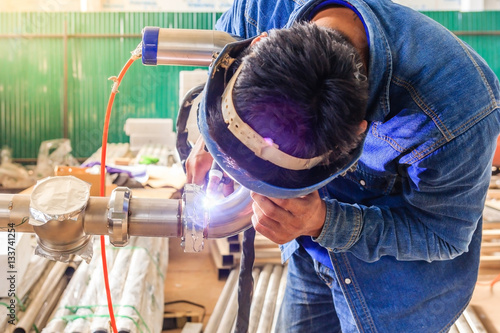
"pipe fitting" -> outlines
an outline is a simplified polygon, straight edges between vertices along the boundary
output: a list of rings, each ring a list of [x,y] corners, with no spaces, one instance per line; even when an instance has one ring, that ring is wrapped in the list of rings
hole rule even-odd
[[[17,232],[36,232],[38,244],[36,253],[53,260],[68,261],[71,255],[76,254],[89,261],[92,256],[92,235],[109,235],[115,246],[125,246],[130,236],[159,237],[179,237],[183,239],[184,252],[200,252],[203,248],[205,239],[230,237],[251,227],[252,203],[249,190],[237,184],[236,191],[227,197],[216,200],[208,200],[201,186],[186,183],[182,199],[139,198],[131,196],[131,191],[127,188],[119,188],[114,190],[110,198],[102,197],[89,197],[90,184],[71,176],[60,176],[42,179],[35,187],[31,195],[11,194],[0,194],[0,232],[8,230],[11,223]]]
[[[128,222],[131,193],[130,189],[123,187],[119,187],[114,189],[110,197],[108,212],[108,228],[110,243],[117,247],[123,247],[127,245],[129,240]]]
[[[184,252],[201,252],[204,247],[204,241],[206,233],[206,229],[208,224],[208,212],[204,206],[205,194],[201,187],[195,184],[185,184],[184,191],[182,197],[182,213],[181,215],[183,227],[183,233],[181,239],[181,245],[184,249]]]
[[[242,186],[238,187],[235,192],[228,196],[220,199],[212,199],[206,196],[201,186],[193,184],[185,184],[182,202],[182,210],[181,214],[183,227],[182,244],[185,252],[199,252],[203,249],[204,243],[204,239],[213,238],[223,238],[235,235],[251,227],[252,203],[249,190]]]
[[[37,236],[37,246],[35,253],[52,260],[67,262],[72,254],[80,255],[85,261],[90,261],[92,254],[92,237],[84,232],[83,222],[85,209],[90,196],[90,185],[80,179],[70,176],[50,177],[39,181],[33,190],[30,198],[29,215],[29,222]]]

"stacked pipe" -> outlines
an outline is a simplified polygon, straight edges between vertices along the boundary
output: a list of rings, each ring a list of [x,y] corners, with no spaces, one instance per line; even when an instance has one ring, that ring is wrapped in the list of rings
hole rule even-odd
[[[108,248],[106,252],[110,269],[110,286],[117,319],[117,328],[120,333],[145,332],[161,332],[163,317],[164,280],[168,261],[168,239],[132,237],[128,246],[123,248]],[[89,264],[82,262],[61,298],[57,309],[53,314],[51,320],[43,330],[42,333],[71,332],[90,332],[99,333],[110,332],[108,315],[103,287],[101,258],[98,251],[94,251],[95,255]]]
[[[279,265],[267,264],[260,268],[255,268],[253,275],[255,283],[254,294],[252,300],[248,333],[265,333],[274,332],[279,311],[284,295],[287,277],[287,266]],[[212,314],[205,328],[204,333],[234,333],[237,310],[238,271],[233,269],[230,273]],[[472,307],[473,306],[469,306],[450,329],[450,333],[486,333],[488,332]]]
[[[24,319],[24,325],[39,327],[44,324],[40,322],[40,316],[36,316],[37,312],[42,308],[49,308],[47,303],[51,300],[43,299],[44,295],[39,294],[48,277],[54,269],[55,263],[43,258],[33,255],[25,273],[17,288],[16,295],[16,306],[15,313],[16,317],[14,321],[15,325],[13,325],[10,316],[11,312],[8,306],[10,303],[10,298],[0,299],[0,332],[10,333],[14,331],[19,322],[25,315],[27,311],[31,311],[30,320]],[[52,273],[53,278],[58,278],[61,282],[52,287],[58,288],[58,285],[62,283],[64,286],[62,275],[57,277]],[[49,295],[54,295],[53,290],[49,290]]]
[[[488,332],[480,320],[475,311],[473,307],[469,305],[463,313],[458,319],[455,323],[450,329],[449,333],[486,333]]]
[[[283,297],[286,283],[287,266],[272,264],[266,264],[261,268],[254,268],[253,272],[254,282],[254,290],[250,312],[249,333],[266,333],[270,332],[274,329],[278,311]],[[238,285],[237,280],[238,270],[232,270],[228,278],[204,331],[206,333],[229,333],[234,332],[235,325],[238,306],[237,301]]]

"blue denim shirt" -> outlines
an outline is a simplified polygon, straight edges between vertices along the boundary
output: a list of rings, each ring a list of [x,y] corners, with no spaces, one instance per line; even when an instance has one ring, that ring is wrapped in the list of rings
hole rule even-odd
[[[500,88],[498,80],[482,58],[467,45],[437,23],[421,14],[387,0],[349,0],[362,18],[370,38],[369,76],[370,92],[368,111],[369,130],[357,170],[335,179],[320,192],[327,204],[327,217],[321,234],[315,241],[328,250],[334,269],[359,329],[366,332],[445,332],[469,303],[478,273],[483,207],[491,173],[491,163],[500,126]],[[274,28],[288,27],[295,21],[308,19],[310,12],[324,0],[238,0],[218,21],[216,28],[247,38]],[[284,261],[300,246],[296,240],[282,246]]]

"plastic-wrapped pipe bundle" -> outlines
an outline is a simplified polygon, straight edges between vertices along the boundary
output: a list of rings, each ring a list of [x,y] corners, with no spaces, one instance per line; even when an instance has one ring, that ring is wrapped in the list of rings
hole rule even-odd
[[[284,289],[286,282],[287,266],[267,264],[262,269],[254,268],[252,274],[254,281],[254,291],[250,313],[249,332],[272,332],[271,327],[274,328],[277,316],[284,294]],[[235,318],[237,310],[237,292],[238,286],[233,282],[232,274],[236,274],[237,270],[232,270],[216,306],[217,311],[215,311],[210,318],[204,331],[206,333],[228,333],[235,332]]]
[[[270,332],[271,327],[273,323],[275,309],[279,287],[280,282],[282,275],[283,267],[280,265],[274,265],[272,273],[268,285],[267,292],[266,292],[262,309],[262,312],[257,330],[258,333],[266,333]]]
[[[52,320],[48,322],[46,326],[42,331],[42,333],[56,333],[63,332],[68,322],[65,316],[70,316],[73,314],[71,309],[79,304],[84,294],[91,279],[91,274],[95,272],[96,265],[100,264],[100,252],[96,249],[98,242],[94,242],[94,255],[90,263],[83,262],[78,266],[61,298],[55,311],[52,315]]]
[[[135,245],[137,238],[135,237],[130,239],[129,244],[126,248],[119,249],[117,253],[111,270],[109,276],[109,283],[111,298],[114,302],[114,306],[118,305],[116,300],[120,300],[125,281],[127,277],[133,251],[131,250]],[[94,316],[92,317],[91,332],[107,332],[109,325],[108,310],[106,306],[101,306],[107,304],[106,292],[100,292],[97,303],[93,303],[100,305],[95,309]]]
[[[237,270],[232,270],[229,275],[218,300],[207,324],[204,331],[207,333],[217,332],[216,331],[219,325],[232,292],[236,284],[238,277]]]
[[[93,314],[93,309],[88,305],[96,305],[98,301],[98,295],[104,294],[104,284],[102,266],[102,259],[100,255],[98,255],[94,271],[90,275],[90,279],[79,303],[75,307],[76,310],[72,316],[67,318],[68,323],[64,330],[65,333],[82,332],[89,332]],[[110,249],[106,249],[106,254],[108,265],[111,267],[114,261],[114,250]]]
[[[40,282],[41,277],[51,261],[45,258],[36,255],[32,255],[31,259],[23,278],[20,282],[17,292],[16,296],[21,300],[25,299],[27,294],[29,293],[37,282]]]
[[[266,264],[262,270],[259,276],[258,282],[256,284],[255,291],[254,295],[252,299],[252,303],[250,313],[250,319],[248,331],[249,333],[253,333],[257,331],[257,329],[267,289],[273,267],[273,264]]]
[[[163,287],[159,291],[159,286],[163,286],[163,272],[158,261],[164,253],[156,253],[163,248],[163,240],[157,238],[153,239],[139,238],[136,242],[135,248],[133,252],[127,278],[124,286],[117,317],[117,328],[120,333],[132,333],[144,331],[149,331],[149,326],[153,325],[158,322],[162,323],[163,305]],[[156,291],[151,295],[152,288]],[[148,323],[145,321],[147,317]]]
[[[27,309],[26,308],[35,296],[48,275],[49,272],[53,265],[49,260],[38,256],[32,256],[25,273],[18,286],[16,296],[16,303],[15,313],[18,320],[20,315],[21,317]],[[11,320],[10,313],[10,298],[0,298],[0,332],[10,333],[13,332],[16,326],[8,322]],[[17,320],[13,321],[17,324]]]
[[[154,248],[151,257],[156,259],[148,265],[148,273],[146,279],[146,283],[143,290],[143,300],[141,308],[142,317],[146,320],[149,328],[149,332],[156,333],[162,332],[164,307],[164,283],[168,262],[168,238],[161,238],[156,240],[160,242],[160,244]]]
[[[272,326],[270,332],[274,332],[278,318],[285,292],[287,280],[288,266],[289,265],[284,265],[280,282],[279,284],[277,298],[274,313],[274,317],[272,322]]]
[[[8,322],[10,318],[10,312],[8,307],[9,303],[4,301],[9,301],[8,299],[4,300],[5,299],[0,299],[0,332],[4,332],[9,333],[13,331],[14,325],[9,324]]]
[[[27,307],[25,312],[16,325],[15,332],[23,333],[30,332],[38,314],[46,301],[55,290],[59,282],[64,276],[68,267],[68,263],[56,262],[50,271],[47,277],[41,286],[40,290],[35,295],[30,303]]]
[[[120,248],[109,247],[106,249],[110,274],[110,287],[117,320],[117,327],[119,332],[124,333],[144,332],[155,333],[161,332],[163,320],[164,279],[168,263],[168,238],[155,238],[131,237],[128,247]],[[52,318],[42,333],[66,332],[71,333],[110,332],[109,324],[109,314],[107,309],[102,272],[102,260],[100,256],[100,251],[95,250],[95,256],[89,265],[82,263],[75,273]]]

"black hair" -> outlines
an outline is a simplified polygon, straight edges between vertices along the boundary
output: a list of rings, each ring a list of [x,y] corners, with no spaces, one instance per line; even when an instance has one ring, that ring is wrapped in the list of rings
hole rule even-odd
[[[271,30],[268,36],[243,52],[232,67],[233,72],[241,62],[243,66],[233,91],[233,98],[236,111],[242,119],[263,137],[272,139],[285,153],[302,158],[309,158],[329,153],[328,161],[311,169],[296,171],[282,168],[259,158],[239,141],[227,128],[220,111],[220,99],[214,99],[215,103],[207,108],[209,115],[207,120],[211,136],[228,157],[255,178],[280,187],[297,188],[308,186],[321,181],[345,167],[352,159],[351,153],[362,143],[364,134],[360,132],[360,123],[365,117],[368,92],[368,85],[359,54],[346,38],[334,30],[318,26],[313,23],[297,23],[287,29]]]

